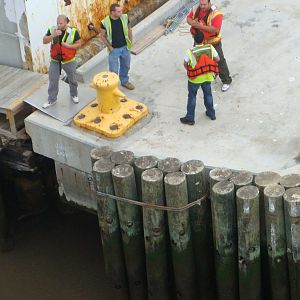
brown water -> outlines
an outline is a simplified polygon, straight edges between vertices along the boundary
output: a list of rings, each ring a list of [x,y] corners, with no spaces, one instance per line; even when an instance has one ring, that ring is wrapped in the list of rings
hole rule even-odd
[[[109,295],[108,283],[105,277],[102,252],[97,217],[90,214],[81,212],[74,215],[62,215],[52,212],[45,215],[31,218],[18,223],[15,239],[15,249],[7,253],[0,253],[0,299],[5,300],[66,299],[112,299]]]

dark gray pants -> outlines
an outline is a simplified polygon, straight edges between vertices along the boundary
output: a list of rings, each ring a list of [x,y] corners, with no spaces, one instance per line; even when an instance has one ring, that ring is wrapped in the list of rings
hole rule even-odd
[[[59,89],[60,68],[60,64],[58,62],[52,61],[50,62],[49,73],[49,80],[48,95],[48,99],[49,103],[56,102]],[[75,74],[77,65],[76,61],[74,61],[61,65],[62,69],[66,72],[68,78],[71,98],[72,97],[78,96],[78,92],[77,90],[78,84],[75,78]]]
[[[216,50],[218,53],[220,60],[218,63],[219,69],[219,75],[221,80],[223,84],[229,84],[232,82],[232,78],[230,77],[230,73],[227,65],[226,60],[223,53],[222,47],[222,43],[220,42],[214,45],[213,45]]]

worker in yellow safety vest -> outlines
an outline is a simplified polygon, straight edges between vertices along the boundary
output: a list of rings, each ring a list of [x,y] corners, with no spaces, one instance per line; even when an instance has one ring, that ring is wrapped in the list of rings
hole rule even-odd
[[[220,9],[215,6],[211,4],[210,0],[199,0],[199,4],[195,5],[187,16],[187,22],[191,27],[190,31],[193,36],[197,31],[201,31],[204,35],[204,39],[206,44],[212,44],[217,51],[220,57],[219,66],[220,71],[219,75],[222,82],[223,83],[222,90],[224,92],[228,90],[232,81],[228,67],[223,53],[221,39],[222,39],[221,30],[223,18],[223,14]]]
[[[76,28],[68,26],[69,20],[66,15],[59,15],[57,18],[57,24],[49,28],[46,34],[43,38],[43,43],[47,44],[51,43],[50,52],[51,59],[49,69],[48,101],[42,105],[44,109],[45,109],[57,103],[57,99],[59,87],[59,81],[61,70],[62,69],[66,72],[70,90],[70,96],[76,105],[79,101],[77,88],[78,84],[76,80],[75,75],[77,65],[76,60],[76,51],[81,45],[80,37]]]
[[[188,95],[187,112],[185,117],[180,118],[180,121],[184,124],[191,125],[195,125],[195,116],[196,98],[198,90],[201,87],[204,97],[204,103],[206,110],[206,115],[212,120],[216,120],[216,118],[211,88],[211,83],[214,79],[214,74],[218,74],[219,70],[218,65],[219,57],[217,52],[211,44],[203,44],[204,38],[203,32],[199,31],[194,35],[195,47],[191,49],[188,49],[184,60],[184,66],[187,71],[188,81]]]
[[[135,88],[133,84],[129,82],[129,75],[131,56],[130,50],[132,45],[132,30],[130,26],[130,22],[127,14],[123,14],[121,6],[118,4],[112,4],[110,7],[110,15],[105,17],[101,22],[100,31],[100,37],[103,43],[107,46],[109,53],[108,61],[109,63],[109,71],[113,72],[119,75],[121,83],[121,85],[130,90],[132,90]]]

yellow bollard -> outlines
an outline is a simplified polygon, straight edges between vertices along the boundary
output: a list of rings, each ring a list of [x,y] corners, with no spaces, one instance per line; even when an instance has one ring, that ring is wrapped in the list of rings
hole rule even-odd
[[[148,114],[148,109],[144,104],[128,98],[118,88],[119,82],[119,78],[117,74],[110,72],[102,72],[95,75],[90,86],[95,89],[97,94],[97,99],[95,100],[78,113],[74,118],[74,123],[78,126],[100,133],[108,137],[118,137],[124,134],[128,128],[132,127],[136,122]]]
[[[90,85],[91,87],[96,89],[98,106],[101,112],[105,114],[113,113],[119,110],[121,105],[120,104],[120,98],[125,98],[126,96],[118,89],[119,79],[117,74],[110,72],[105,72],[97,74],[93,79],[93,81]]]

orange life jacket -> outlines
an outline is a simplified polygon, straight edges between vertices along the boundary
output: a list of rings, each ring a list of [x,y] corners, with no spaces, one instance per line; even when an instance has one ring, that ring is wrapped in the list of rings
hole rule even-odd
[[[218,64],[217,62],[213,60],[213,47],[210,45],[204,45],[200,46],[197,46],[189,50],[188,51],[188,52],[190,58],[190,62],[187,66],[187,76],[192,80],[201,75],[203,75],[209,73],[214,73],[218,74],[219,73],[219,69]]]
[[[219,10],[216,6],[212,5],[210,9],[200,22],[203,25],[208,26],[212,26],[212,21],[215,17],[219,15],[223,15],[223,14],[220,9]],[[201,30],[204,36],[204,39],[205,43],[214,44],[216,44],[221,41],[222,36],[220,30],[219,33],[213,33],[202,30]],[[198,17],[200,12],[200,7],[201,6],[197,5],[192,8],[192,10],[193,14],[192,19],[197,19],[198,21]],[[192,35],[196,35],[197,29],[191,26],[190,31]]]
[[[76,49],[70,49],[62,46],[59,42],[59,37],[54,37],[51,44],[50,55],[53,61],[59,61],[63,63],[66,63],[75,60],[76,53]],[[74,43],[74,39],[76,30],[75,28],[68,27],[65,32],[62,41],[65,42],[70,45]],[[51,26],[50,30],[51,35],[56,29],[56,26]]]

